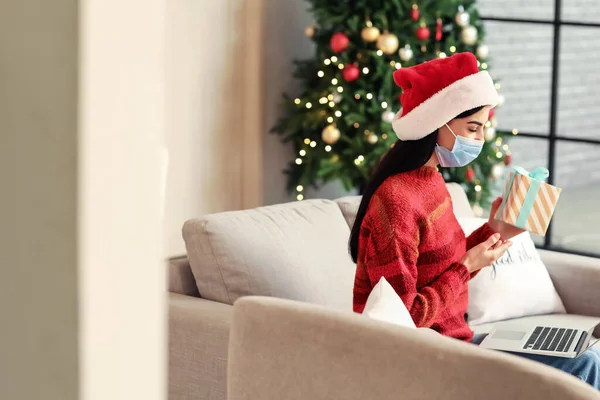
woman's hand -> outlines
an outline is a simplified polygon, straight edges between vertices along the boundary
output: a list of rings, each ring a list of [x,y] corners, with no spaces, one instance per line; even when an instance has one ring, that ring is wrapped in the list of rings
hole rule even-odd
[[[523,229],[510,225],[506,223],[495,218],[497,212],[502,202],[502,197],[498,197],[492,204],[489,218],[488,223],[491,229],[495,232],[501,234],[501,239],[505,241],[510,239],[526,231],[523,230]]]
[[[461,259],[461,263],[466,266],[469,272],[473,273],[494,263],[497,259],[503,255],[512,244],[510,241],[501,241],[500,234],[496,233],[485,241],[469,250]]]

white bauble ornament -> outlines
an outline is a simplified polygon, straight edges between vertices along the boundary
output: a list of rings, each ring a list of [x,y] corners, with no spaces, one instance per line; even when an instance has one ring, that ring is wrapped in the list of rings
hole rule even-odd
[[[482,45],[484,44],[477,46],[476,53],[477,57],[481,59],[487,59],[487,58],[489,54],[489,49],[487,45]]]
[[[472,210],[475,217],[479,218],[483,216],[484,211],[482,207],[478,204],[474,204],[472,207]]]
[[[399,41],[397,36],[388,32],[384,32],[377,40],[377,48],[387,55],[390,55],[397,51],[399,45]]]
[[[496,135],[496,131],[495,128],[490,126],[491,127],[486,128],[484,134],[485,141],[489,142],[495,139]]]
[[[491,128],[492,127],[497,127],[498,123],[496,118],[495,116],[490,119]]]
[[[399,55],[401,60],[405,62],[410,60],[413,56],[413,52],[409,45],[407,45],[405,46],[399,50]]]
[[[322,138],[324,142],[330,145],[332,145],[336,143],[339,139],[341,135],[341,131],[337,128],[335,124],[330,124],[323,129],[322,134]]]
[[[367,138],[368,143],[372,144],[376,144],[378,140],[378,139],[377,135],[371,133]]]
[[[341,101],[342,97],[338,92],[336,92],[332,94],[332,101],[337,104],[338,103]]]
[[[497,180],[503,177],[505,169],[505,168],[503,164],[496,164],[492,167],[491,172],[491,174],[492,178]]]
[[[388,123],[392,123],[392,122],[395,117],[395,113],[392,111],[388,110],[382,113],[382,121]]]
[[[505,99],[503,95],[501,94],[499,94],[498,99],[497,107],[502,107],[504,105]]]
[[[478,37],[478,33],[477,29],[473,26],[469,25],[469,26],[464,27],[461,33],[461,39],[465,45],[474,45],[477,41]]]
[[[460,11],[456,14],[455,21],[458,26],[464,27],[470,24],[470,16],[467,12],[461,11]]]

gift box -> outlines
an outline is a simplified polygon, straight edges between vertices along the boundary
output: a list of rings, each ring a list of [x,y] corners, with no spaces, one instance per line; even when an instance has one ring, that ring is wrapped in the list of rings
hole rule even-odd
[[[557,203],[562,189],[544,182],[549,175],[548,170],[540,167],[530,172],[520,167],[516,167],[508,175],[503,194],[503,200],[495,217],[500,220],[512,225],[533,233],[544,236],[554,212]]]

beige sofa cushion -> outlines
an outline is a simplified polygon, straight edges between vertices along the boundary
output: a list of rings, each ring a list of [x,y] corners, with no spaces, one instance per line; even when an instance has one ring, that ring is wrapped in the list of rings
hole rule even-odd
[[[446,185],[451,196],[453,204],[453,211],[457,217],[472,217],[473,213],[470,204],[462,187],[456,183],[447,183]],[[349,227],[352,227],[362,198],[361,196],[347,196],[336,200],[336,202],[340,208]]]
[[[339,207],[349,228],[351,229],[354,223],[362,197],[363,196],[347,196],[335,200]]]
[[[230,304],[240,297],[248,295],[258,295],[278,297],[318,304],[350,312],[352,308],[352,294],[355,266],[348,253],[349,229],[336,202],[326,200],[306,200],[306,201],[281,204],[249,210],[221,213],[186,222],[182,230],[190,263],[200,294],[204,298]]]

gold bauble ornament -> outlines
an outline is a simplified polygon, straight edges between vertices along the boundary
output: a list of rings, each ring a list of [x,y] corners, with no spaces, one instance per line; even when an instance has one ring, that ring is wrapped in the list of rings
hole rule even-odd
[[[372,23],[369,18],[367,18],[366,25],[366,27],[362,29],[361,34],[362,39],[366,42],[376,42],[380,36],[380,31],[378,28],[374,27]]]
[[[476,27],[469,25],[465,27],[464,27],[461,33],[461,39],[464,44],[469,45],[473,45],[477,42],[478,38],[478,32]]]
[[[330,145],[334,144],[340,139],[341,133],[335,124],[330,124],[323,129],[322,134],[322,138],[324,142]]]
[[[378,140],[378,136],[372,133],[367,137],[367,139],[368,143],[372,144],[376,144]]]
[[[314,35],[316,30],[316,26],[314,25],[310,25],[305,28],[305,35],[310,38],[312,38]]]
[[[364,41],[367,42],[371,43],[372,42],[376,42],[380,36],[380,30],[376,27],[370,26],[366,26],[368,27],[363,28],[361,32],[361,36]]]
[[[394,53],[398,50],[399,45],[399,41],[397,36],[391,33],[385,32],[377,39],[377,48],[385,54],[390,55]]]

